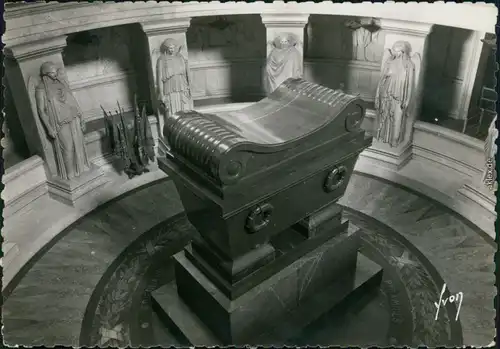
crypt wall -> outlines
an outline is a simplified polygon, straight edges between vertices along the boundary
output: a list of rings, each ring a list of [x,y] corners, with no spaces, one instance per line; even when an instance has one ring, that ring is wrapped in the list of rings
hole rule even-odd
[[[101,158],[110,152],[102,127],[102,106],[107,110],[116,110],[117,101],[125,111],[132,111],[134,94],[142,101],[146,101],[152,115],[147,74],[147,43],[139,24],[132,24],[108,27],[69,34],[63,56],[66,72],[72,89],[82,108],[86,121],[98,121],[90,125],[87,135],[91,158]],[[263,97],[262,79],[266,56],[266,31],[259,14],[194,17],[186,34],[193,97],[197,106],[223,103],[255,101]],[[348,16],[326,15],[311,15],[304,31],[304,75],[307,79],[332,88],[341,88],[351,93],[359,93],[367,102],[373,102],[382,63],[385,34],[377,19]],[[435,25],[429,37],[424,95],[421,118],[429,123],[439,118],[465,119],[467,115],[463,110],[462,102],[470,95],[470,113],[476,113],[485,67],[479,69],[476,75],[471,76],[471,56],[481,49],[480,41],[472,30]],[[29,157],[22,129],[17,121],[15,107],[7,102],[7,140],[11,143],[7,167]],[[472,81],[473,89],[468,86]]]
[[[147,102],[149,115],[154,114],[149,88],[148,73],[149,60],[156,60],[159,49],[153,49],[153,55],[149,57],[146,37],[138,22],[125,25],[113,26],[68,34],[66,46],[63,51],[63,59],[71,87],[82,108],[86,120],[90,122],[86,136],[90,158],[102,160],[110,151],[103,127],[101,106],[108,110],[116,110],[117,101],[125,111],[132,111],[135,93],[141,102]],[[191,76],[191,87],[195,106],[237,102],[254,102],[263,97],[262,79],[266,56],[266,29],[259,14],[244,14],[237,15],[193,17],[186,33],[188,58]],[[306,79],[333,88],[341,88],[350,93],[360,94],[366,101],[373,102],[378,81],[384,52],[385,33],[377,19],[365,17],[311,14],[304,30],[304,75]],[[478,60],[471,59],[480,54],[482,58],[489,55],[484,50],[480,37],[481,32],[460,28],[434,25],[428,39],[424,95],[422,105],[421,120],[434,123],[439,119],[466,119],[469,114],[476,114],[485,72],[490,70],[486,64],[477,64]],[[16,117],[15,107],[8,108],[6,132],[13,159],[6,162],[7,167],[32,155],[27,151],[23,133]]]
[[[430,121],[435,117],[439,118],[466,119],[469,113],[474,111],[478,101],[478,88],[482,83],[482,75],[485,71],[478,70],[478,60],[473,57],[483,55],[480,33],[465,29],[435,25],[429,36],[426,58],[428,63],[425,76],[425,87],[422,114],[424,121]],[[469,97],[470,99],[470,108],[465,107]]]
[[[328,87],[336,89],[340,88],[351,93],[359,93],[363,99],[369,102],[373,102],[380,72],[385,35],[378,25],[376,19],[345,16],[311,15],[306,29],[305,50],[305,63],[304,72],[305,78]]]
[[[188,57],[192,80],[192,94],[198,105],[212,104],[218,102],[242,102],[255,101],[263,96],[262,77],[266,56],[266,41],[265,28],[259,15],[200,16],[193,18],[186,34]],[[139,93],[139,99],[149,100],[147,93],[147,84],[145,40],[138,25],[130,24],[70,34],[63,54],[68,76],[77,99],[84,108],[84,113],[87,120],[102,118],[101,105],[106,109],[115,107],[117,100],[126,111],[132,109],[134,93]],[[366,101],[373,101],[382,63],[385,32],[378,25],[378,19],[347,16],[311,15],[305,29],[304,46],[304,74],[307,79],[332,88],[342,88],[351,93],[359,93]],[[429,37],[428,59],[423,113],[463,119],[467,115],[459,115],[465,80],[475,81],[475,77],[466,76],[470,57],[478,48],[472,30],[435,25]],[[477,93],[471,103],[477,102]]]
[[[472,35],[472,31],[459,28],[453,28],[441,26],[435,26],[429,37],[427,56],[428,61],[423,106],[423,113],[433,117],[437,115],[453,116],[458,119],[459,108],[460,106],[457,99],[459,90],[464,81],[466,70],[466,57],[462,54],[465,50],[465,41]]]
[[[89,121],[103,117],[102,107],[107,110],[117,108],[117,101],[126,112],[132,110],[134,94],[142,91],[138,88],[140,77],[146,66],[141,61],[145,55],[140,46],[140,27],[133,25],[123,25],[69,34],[67,38],[67,45],[62,52],[67,76],[75,96],[82,108],[86,121]]]
[[[117,100],[124,110],[132,110],[134,93],[138,93],[138,98],[152,106],[149,87],[148,69],[156,60],[155,52],[149,57],[148,39],[138,22],[148,20],[153,10],[132,16],[118,15],[116,11],[112,20],[96,24],[90,23],[110,9],[106,5],[96,13],[92,13],[94,4],[86,4],[87,19],[71,26],[70,19],[60,19],[58,12],[52,17],[42,17],[49,24],[36,24],[42,27],[51,25],[48,36],[67,35],[67,45],[63,51],[63,59],[70,84],[89,124],[86,139],[90,158],[100,166],[108,161],[103,160],[109,153],[103,128],[101,106],[114,112]],[[242,108],[236,102],[252,102],[262,98],[262,72],[266,58],[266,29],[259,14],[229,14],[225,11],[208,11],[204,13],[224,15],[197,17],[194,11],[185,15],[191,19],[187,34],[187,52],[192,80],[192,90],[196,108],[225,102],[225,107]],[[362,16],[373,15],[370,11],[360,10],[360,16],[347,16],[311,14],[304,30],[304,72],[306,79],[334,88],[341,88],[353,93],[359,93],[367,102],[373,100],[380,73],[385,37],[385,30],[377,30],[378,21]],[[451,170],[465,173],[466,178],[479,177],[483,166],[483,142],[454,132],[437,128],[433,125],[417,122],[415,128],[414,155],[406,169],[376,172],[373,165],[377,160],[360,162],[359,171],[374,174],[425,192],[423,185],[407,180],[415,172],[429,184],[440,184],[439,188],[429,187],[428,193],[437,193],[449,189],[449,183],[438,183],[434,178],[446,178]],[[457,110],[446,106],[460,101],[463,94],[454,94],[467,78],[464,73],[468,68],[467,59],[477,52],[477,46],[467,46],[470,42],[482,43],[474,38],[474,30],[434,25],[428,44],[428,68],[431,79],[425,89],[424,106],[438,110]],[[83,210],[78,211],[61,205],[56,212],[66,212],[64,222],[44,229],[38,226],[36,239],[31,236],[19,237],[19,223],[9,217],[7,240],[19,247],[18,261],[11,258],[9,276],[30,257],[28,253],[42,246],[72,221],[114,196],[159,177],[162,173],[156,170],[151,174],[131,180],[113,177],[106,189],[101,191],[99,200],[94,200]],[[481,192],[479,182],[464,194],[470,202],[463,203],[458,213],[471,212],[470,207],[478,202],[485,207],[485,215],[492,216],[491,204]],[[8,195],[6,202],[27,198],[25,184],[35,182],[12,173],[6,187],[17,192]],[[30,172],[41,186],[46,180],[43,160],[37,157]],[[19,27],[7,34],[20,42],[14,34],[20,32],[23,21],[37,22],[32,18],[43,15],[42,5],[38,5],[40,12],[21,16]],[[8,112],[13,121],[7,124],[16,142],[23,143],[24,135],[15,127],[16,113]],[[450,207],[457,204],[455,193],[464,183],[458,182],[445,199],[435,198]],[[435,85],[447,87],[437,99]],[[31,213],[35,212],[30,205],[38,200],[31,201],[23,207]],[[437,171],[437,163],[446,163],[448,167]],[[480,216],[473,212],[468,218],[473,219]],[[432,23],[429,19],[423,18],[422,23]],[[161,18],[161,22],[168,24],[169,19]],[[428,165],[423,158],[435,161]],[[479,199],[470,197],[472,190]],[[29,35],[38,35],[34,28]],[[129,3],[130,7],[143,5]],[[155,16],[162,11],[154,9]],[[154,111],[150,108],[149,112],[152,118]],[[473,79],[478,84],[482,79]],[[35,154],[26,154],[22,159]],[[91,25],[92,29],[82,30]],[[485,225],[492,226],[489,220]]]
[[[263,97],[262,82],[263,66],[265,65],[266,53],[266,31],[259,15],[232,15],[228,16],[210,16],[193,18],[186,34],[190,69],[192,80],[192,90],[193,98],[201,104],[209,104],[219,102],[243,102],[256,101]]]
[[[380,27],[378,19],[347,16],[311,15],[306,29],[305,52],[305,67],[304,74],[307,79],[332,88],[341,88],[351,93],[359,93],[367,102],[373,102],[379,78],[384,51],[385,31]],[[476,71],[478,62],[472,58],[477,54],[484,56],[479,33],[467,29],[438,25],[434,25],[428,39],[428,50],[425,59],[427,63],[426,68],[424,94],[421,117],[423,121],[432,121],[436,118],[466,119],[469,113],[476,113],[480,88],[483,83],[485,68],[481,67]],[[464,107],[470,97],[470,109]]]
[[[103,108],[108,112],[115,112],[118,108],[118,103],[125,113],[132,112],[134,107],[134,98],[137,97],[138,103],[146,102],[149,106],[148,82],[146,66],[147,62],[144,34],[138,24],[129,24],[73,33],[67,36],[67,44],[62,53],[66,73],[73,92],[82,109],[87,125],[85,139],[90,160],[105,162],[105,158],[110,155],[111,151],[109,140],[106,136],[103,119]]]
[[[30,153],[27,145],[25,136],[22,127],[20,123],[15,104],[13,100],[12,91],[8,83],[7,79],[3,79],[4,88],[4,118],[2,126],[2,140],[1,140],[3,164],[4,168],[8,168],[30,157]]]

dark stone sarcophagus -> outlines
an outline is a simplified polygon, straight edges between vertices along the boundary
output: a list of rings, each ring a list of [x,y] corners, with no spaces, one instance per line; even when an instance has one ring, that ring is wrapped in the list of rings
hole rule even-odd
[[[165,133],[170,149],[166,158],[159,158],[159,167],[173,178],[189,220],[199,232],[203,239],[193,241],[177,258],[176,271],[176,288],[180,296],[224,344],[244,342],[284,314],[282,310],[275,309],[272,314],[261,318],[250,319],[247,310],[250,302],[267,302],[263,293],[253,296],[249,294],[274,278],[280,283],[278,273],[302,275],[293,263],[330,243],[330,253],[320,252],[325,256],[331,256],[324,268],[333,268],[328,276],[322,276],[312,283],[307,294],[313,294],[326,283],[336,279],[348,293],[352,288],[357,257],[357,245],[354,237],[347,238],[347,222],[341,222],[341,209],[335,203],[344,193],[358,156],[372,142],[360,127],[365,115],[365,103],[358,97],[334,90],[300,79],[289,79],[268,97],[244,109],[214,114],[204,114],[193,111],[180,113],[167,120]],[[339,279],[340,269],[351,270]]]
[[[335,91],[301,79],[289,79],[267,98],[242,110],[216,114],[202,114],[194,111],[181,114],[167,124],[168,138],[172,157],[159,165],[172,177],[181,179],[181,195],[190,220],[200,232],[225,254],[234,258],[268,239],[270,235],[278,232],[342,196],[359,153],[371,144],[371,139],[367,139],[360,127],[365,114],[365,103],[358,97]]]

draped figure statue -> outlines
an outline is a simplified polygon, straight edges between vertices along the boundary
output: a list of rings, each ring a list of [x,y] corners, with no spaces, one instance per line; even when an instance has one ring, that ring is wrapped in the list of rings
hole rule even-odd
[[[392,48],[386,51],[382,63],[381,77],[376,90],[375,103],[376,114],[375,133],[374,137],[378,140],[384,143],[388,143],[391,147],[396,147],[403,142],[405,133],[405,128],[410,110],[413,94],[414,96],[416,85],[416,79],[419,75],[421,58],[419,53],[411,54],[411,45],[405,41],[397,41]]]
[[[52,62],[44,62],[40,68],[40,80],[31,78],[28,84],[35,94],[29,93],[35,101],[31,100],[36,106],[36,110],[48,137],[54,148],[55,160],[57,167],[57,176],[66,180],[74,178],[79,176],[90,168],[85,146],[84,132],[85,126],[81,109],[70,88],[68,82],[62,69],[57,69],[56,65]]]
[[[344,22],[344,26],[348,28],[350,36],[342,41],[345,46],[343,50],[352,50],[352,56],[348,58],[355,60],[370,61],[375,62],[378,57],[376,46],[378,42],[380,27],[374,18],[357,18],[353,19],[350,19]]]
[[[270,45],[272,45],[272,49],[267,59],[264,82],[266,91],[269,95],[286,80],[289,78],[298,78],[302,77],[302,55],[296,46],[301,44],[294,35],[290,33],[279,34]]]
[[[495,158],[497,151],[497,147],[495,143],[498,136],[498,130],[496,127],[496,121],[497,117],[496,115],[489,127],[487,137],[485,141],[485,167],[483,175],[483,182],[492,190],[497,190],[496,173],[496,163]]]
[[[181,47],[176,40],[169,38],[164,41],[160,48],[160,56],[157,60],[156,73],[158,93],[158,99],[168,115],[173,115],[179,111],[191,110],[193,107],[187,61],[180,52]]]

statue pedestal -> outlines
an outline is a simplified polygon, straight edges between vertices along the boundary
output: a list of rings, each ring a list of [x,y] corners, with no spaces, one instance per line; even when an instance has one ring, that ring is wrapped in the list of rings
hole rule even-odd
[[[407,142],[397,147],[391,147],[387,144],[376,140],[373,140],[373,145],[364,152],[363,156],[367,158],[373,159],[377,164],[381,164],[385,167],[395,171],[402,169],[411,159],[413,152],[412,146],[410,142]]]
[[[103,171],[99,168],[92,164],[91,165],[91,169],[78,177],[69,180],[65,180],[55,177],[51,178],[47,181],[49,194],[52,197],[57,200],[74,207],[78,206],[79,201],[87,196],[93,191],[104,185],[107,181]]]
[[[342,303],[354,300],[378,286],[382,275],[382,268],[358,252],[359,238],[356,234],[351,235],[347,234],[347,224],[345,223],[308,239],[295,229],[291,229],[277,236],[271,243],[278,252],[286,248],[287,242],[302,240],[298,245],[247,277],[245,281],[254,287],[232,300],[189,259],[189,247],[175,256],[175,267],[176,281],[162,287],[152,293],[154,307],[163,322],[189,344],[197,346],[224,345],[283,345],[287,339],[298,334],[301,329]],[[259,283],[257,273],[274,273],[270,277]]]
[[[419,118],[421,107],[423,93],[427,42],[427,38],[432,29],[432,25],[425,23],[420,23],[387,19],[380,19],[380,25],[385,34],[384,51],[387,52],[394,49],[394,45],[404,43],[408,50],[407,54],[414,67],[414,78],[413,85],[405,92],[403,88],[398,92],[399,94],[410,93],[411,97],[408,108],[404,111],[403,118],[403,127],[400,137],[401,141],[397,146],[393,147],[376,139],[373,140],[373,145],[362,156],[373,159],[376,164],[381,164],[385,167],[397,172],[404,167],[411,159],[413,151],[412,146],[414,127],[415,121]],[[379,125],[374,125],[374,132]]]

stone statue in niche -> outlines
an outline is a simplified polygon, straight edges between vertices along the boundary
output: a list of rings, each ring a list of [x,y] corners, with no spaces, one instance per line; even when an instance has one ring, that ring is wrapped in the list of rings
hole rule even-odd
[[[410,42],[402,41],[397,41],[392,48],[387,50],[384,56],[382,63],[381,77],[376,90],[375,103],[376,114],[375,133],[375,138],[383,143],[387,143],[392,147],[397,147],[404,139],[405,131],[405,127],[411,107],[412,98],[415,92],[416,84],[416,80],[419,75],[421,59],[420,54],[416,53],[412,55]]]
[[[380,54],[377,50],[377,46],[380,27],[373,18],[363,18],[359,19],[353,19],[347,20],[344,24],[347,29],[352,33],[350,38],[352,43],[352,59],[366,61],[374,62],[380,59]]]
[[[498,186],[496,179],[496,163],[495,158],[497,151],[497,147],[495,143],[498,136],[498,130],[496,127],[496,123],[497,117],[495,116],[489,127],[487,137],[485,141],[485,168],[483,176],[483,182],[490,190],[495,191]]]
[[[281,33],[273,41],[268,44],[273,47],[267,58],[264,83],[266,92],[270,94],[286,80],[289,78],[298,78],[302,77],[303,65],[302,55],[296,46],[301,44],[294,34],[290,33]]]
[[[52,62],[44,62],[40,68],[40,79],[33,77],[28,82],[31,98],[48,138],[53,145],[57,167],[57,176],[62,179],[68,180],[79,176],[90,168],[85,146],[84,132],[85,126],[81,109],[70,88],[63,69],[59,68]]]
[[[157,59],[156,72],[158,95],[158,100],[165,112],[165,115],[173,115],[180,111],[191,110],[193,106],[187,60],[183,56],[180,51],[181,47],[176,40],[169,38],[164,41],[160,48],[160,57]]]

